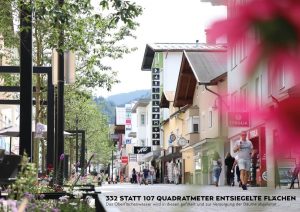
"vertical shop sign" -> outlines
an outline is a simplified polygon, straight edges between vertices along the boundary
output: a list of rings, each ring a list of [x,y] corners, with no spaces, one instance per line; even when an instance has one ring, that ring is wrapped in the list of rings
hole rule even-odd
[[[125,144],[131,144],[131,138],[129,137],[129,133],[130,133],[132,129],[131,120],[131,104],[125,104]]]
[[[152,145],[160,145],[160,130],[158,130],[160,126],[160,106],[159,108],[160,100],[160,69],[158,68],[153,68],[152,71],[152,115]]]

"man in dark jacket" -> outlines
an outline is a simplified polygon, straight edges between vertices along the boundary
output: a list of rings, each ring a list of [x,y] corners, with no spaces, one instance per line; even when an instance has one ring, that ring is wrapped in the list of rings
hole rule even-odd
[[[232,186],[234,186],[234,173],[231,172],[235,159],[236,158],[233,158],[229,152],[227,152],[225,160],[225,164],[227,168],[226,171],[226,173],[227,185]]]
[[[148,185],[148,181],[149,169],[145,167],[143,170],[143,178],[145,185]]]

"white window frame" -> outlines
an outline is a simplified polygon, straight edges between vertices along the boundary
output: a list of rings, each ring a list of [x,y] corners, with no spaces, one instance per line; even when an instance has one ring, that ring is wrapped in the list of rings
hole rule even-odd
[[[268,96],[271,96],[273,94],[274,84],[273,86],[274,80],[274,76],[272,72],[271,66],[269,64],[268,69]]]
[[[255,107],[257,110],[260,106],[260,79],[258,76],[255,80]]]
[[[231,69],[233,69],[237,66],[238,56],[237,51],[238,53],[237,47],[238,49],[237,44],[235,44],[235,45],[231,47]]]
[[[205,112],[202,112],[201,117],[201,121],[202,119],[201,124],[201,130],[204,131],[205,131]]]
[[[189,116],[188,123],[188,133],[199,133],[199,116],[191,116],[190,118]],[[197,125],[197,130],[195,130],[194,126]]]
[[[236,91],[232,93],[231,96],[231,100],[230,111],[232,112],[236,112],[237,104],[237,92]]]
[[[240,46],[241,54],[241,63],[247,56],[247,45],[246,40],[247,42],[246,36],[248,35],[245,35],[241,40],[240,44],[241,48]]]
[[[241,107],[241,111],[247,111],[248,105],[248,88],[247,83],[246,85],[242,86],[240,90],[240,101],[241,99],[240,103],[242,103]]]
[[[278,75],[279,82],[279,90],[281,90],[285,88],[285,70],[283,66],[282,69],[281,67],[279,71],[278,72],[279,77]]]

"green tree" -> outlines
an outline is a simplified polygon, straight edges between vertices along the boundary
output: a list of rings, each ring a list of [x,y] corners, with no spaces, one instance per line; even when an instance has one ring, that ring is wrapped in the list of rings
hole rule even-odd
[[[78,129],[85,130],[86,134],[86,144],[88,152],[87,158],[91,156],[91,154],[95,154],[93,161],[100,163],[105,164],[110,160],[110,154],[109,154],[114,147],[109,137],[109,128],[107,122],[107,116],[101,113],[98,107],[94,101],[91,94],[85,91],[74,90],[73,87],[75,86],[67,86],[66,89],[67,92],[65,97],[66,107],[66,124],[66,129],[75,129],[76,127],[75,117],[78,116]],[[75,163],[75,137],[69,139],[70,143],[66,142],[66,154],[71,154],[71,161]]]
[[[63,51],[70,50],[76,52],[76,83],[74,87],[75,91],[96,87],[104,87],[110,90],[112,85],[118,82],[116,71],[112,69],[104,60],[121,58],[123,55],[135,50],[135,48],[126,46],[125,39],[131,38],[135,38],[133,33],[138,25],[135,20],[142,12],[142,8],[134,3],[128,1],[118,0],[100,0],[96,1],[86,0],[65,0],[64,5],[60,8],[57,0],[35,0],[32,5],[28,5],[29,0],[24,3],[34,11],[33,22],[33,61],[35,66],[44,66],[51,65],[51,55],[52,49],[58,49],[58,51]],[[12,30],[12,20],[18,17],[21,0],[9,0],[11,1],[0,0],[1,5],[0,14],[0,32],[4,35],[7,46],[11,48],[18,48],[19,42],[15,42],[17,37],[20,30],[28,30],[19,28],[9,31],[12,33],[6,33],[8,25]],[[36,88],[35,98],[37,102],[35,116],[36,122],[46,122],[45,108],[38,103],[46,98],[42,89],[46,84],[46,80],[44,75],[37,74],[34,81]],[[62,45],[58,46],[60,33],[63,29],[64,35],[64,41]],[[35,161],[37,164],[38,152],[38,146],[34,146]],[[1,75],[5,82],[12,82],[11,76],[7,76]],[[71,118],[66,113],[66,123],[70,122],[67,118]],[[69,101],[66,101],[65,107],[68,108]],[[85,121],[90,122],[91,118]],[[18,82],[18,77],[14,80]]]

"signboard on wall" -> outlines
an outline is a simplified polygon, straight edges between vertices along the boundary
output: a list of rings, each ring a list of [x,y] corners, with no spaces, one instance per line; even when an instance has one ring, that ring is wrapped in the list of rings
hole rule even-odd
[[[247,112],[228,112],[228,125],[231,127],[248,127],[250,126],[249,119],[249,113]]]
[[[160,106],[159,108],[160,100],[160,69],[158,68],[153,68],[152,71],[152,95],[151,93],[152,99],[152,145],[160,145],[160,132],[159,127],[160,129]]]
[[[151,147],[147,147],[135,146],[134,149],[134,154],[146,154],[150,152],[151,152]]]
[[[116,107],[116,125],[125,125],[126,118],[125,117],[125,108],[123,107]]]
[[[129,154],[129,161],[132,162],[137,162],[137,155],[135,154]]]
[[[131,137],[130,139],[129,134],[132,130],[131,120],[132,116],[131,111],[131,104],[125,104],[125,144],[131,144]]]

